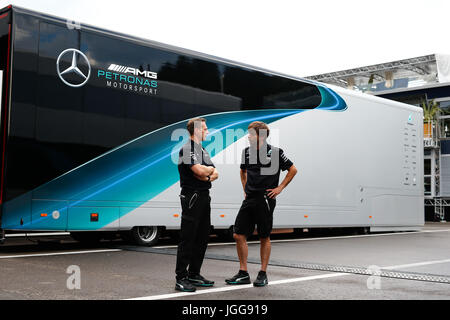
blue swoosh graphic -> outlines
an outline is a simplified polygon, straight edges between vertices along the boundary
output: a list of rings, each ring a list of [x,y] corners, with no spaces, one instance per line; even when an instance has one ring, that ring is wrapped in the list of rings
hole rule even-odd
[[[94,230],[99,229],[119,219],[119,215],[126,214],[152,199],[179,180],[177,164],[179,148],[187,141],[186,127],[187,119],[146,134],[112,150],[27,193],[5,203],[2,226],[5,229],[67,230],[75,226],[83,230]],[[246,134],[248,125],[257,120],[269,123],[311,109],[263,109],[220,113],[201,116],[206,119],[213,141],[205,141],[203,145],[213,157]],[[329,88],[318,86],[322,97],[322,102],[316,109],[340,111],[347,109],[345,101]],[[90,223],[89,213],[103,207],[100,222]],[[239,134],[231,141],[227,141],[225,132],[230,129]],[[59,211],[60,218],[54,219],[52,215],[53,211]],[[223,138],[222,144],[214,140]],[[181,132],[176,136],[172,136],[174,132]],[[47,216],[40,215],[47,212]]]

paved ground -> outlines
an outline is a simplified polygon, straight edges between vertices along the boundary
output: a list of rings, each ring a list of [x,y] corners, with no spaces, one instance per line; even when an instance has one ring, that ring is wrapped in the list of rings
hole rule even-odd
[[[200,289],[194,294],[180,293],[174,290],[175,244],[169,240],[162,240],[158,246],[151,248],[129,246],[120,241],[104,242],[95,248],[82,246],[66,236],[51,237],[59,242],[38,245],[23,238],[10,238],[0,249],[0,299],[132,299],[136,298],[153,299],[204,300],[210,299],[225,300],[286,300],[299,299],[303,300],[318,299],[336,300],[349,299],[406,299],[411,300],[450,299],[450,224],[436,223],[427,225],[422,232],[357,235],[328,235],[295,237],[291,235],[277,235],[273,236],[271,263],[268,274],[270,285],[264,288],[255,288],[251,286],[229,286],[224,283],[224,279],[234,274],[239,269],[234,244],[222,243],[212,239],[203,268],[203,275],[217,282],[212,289]],[[249,245],[249,269],[252,278],[256,277],[259,267],[259,244],[252,241]],[[375,266],[373,270],[382,272],[381,278],[368,272],[368,266]]]

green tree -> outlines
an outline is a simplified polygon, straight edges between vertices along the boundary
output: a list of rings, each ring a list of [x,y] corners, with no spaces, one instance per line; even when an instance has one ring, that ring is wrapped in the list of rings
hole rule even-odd
[[[437,116],[440,114],[448,114],[449,112],[439,107],[438,103],[433,100],[422,100],[421,105],[423,109],[423,113],[424,121],[428,122],[429,121],[437,120]]]

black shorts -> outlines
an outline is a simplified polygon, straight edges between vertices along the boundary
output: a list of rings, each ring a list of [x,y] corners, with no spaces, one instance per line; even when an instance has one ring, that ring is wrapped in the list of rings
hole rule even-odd
[[[248,195],[242,204],[236,219],[234,227],[234,233],[249,236],[253,234],[256,224],[259,237],[264,238],[269,237],[272,230],[273,222],[273,214],[276,204],[276,200],[265,196],[263,193],[258,195]]]

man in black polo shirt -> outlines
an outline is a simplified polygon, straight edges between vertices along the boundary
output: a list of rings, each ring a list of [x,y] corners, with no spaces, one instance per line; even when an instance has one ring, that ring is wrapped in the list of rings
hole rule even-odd
[[[206,120],[202,118],[196,118],[188,121],[187,128],[190,135],[189,141],[180,149],[178,167],[180,178],[181,193],[180,196],[182,211],[180,238],[180,242],[178,246],[176,266],[176,284],[175,289],[180,291],[191,292],[196,290],[195,286],[213,286],[214,282],[206,279],[200,275],[200,271],[203,261],[208,242],[210,229],[210,201],[209,190],[211,187],[211,182],[218,178],[218,173],[213,164],[207,151],[202,147],[201,142],[205,140],[208,133],[208,129],[206,125]]]
[[[250,277],[247,271],[247,260],[248,254],[247,239],[254,231],[256,225],[260,241],[261,269],[252,285],[260,287],[268,284],[266,272],[271,250],[270,238],[273,222],[273,213],[276,203],[276,198],[289,183],[297,173],[297,169],[285,155],[282,149],[267,144],[266,139],[269,134],[269,127],[263,122],[255,121],[248,126],[250,147],[243,150],[240,174],[245,196],[234,225],[234,238],[236,242],[237,251],[240,263],[240,270],[234,277],[225,280],[227,284],[250,284]],[[279,186],[280,169],[289,171]]]

